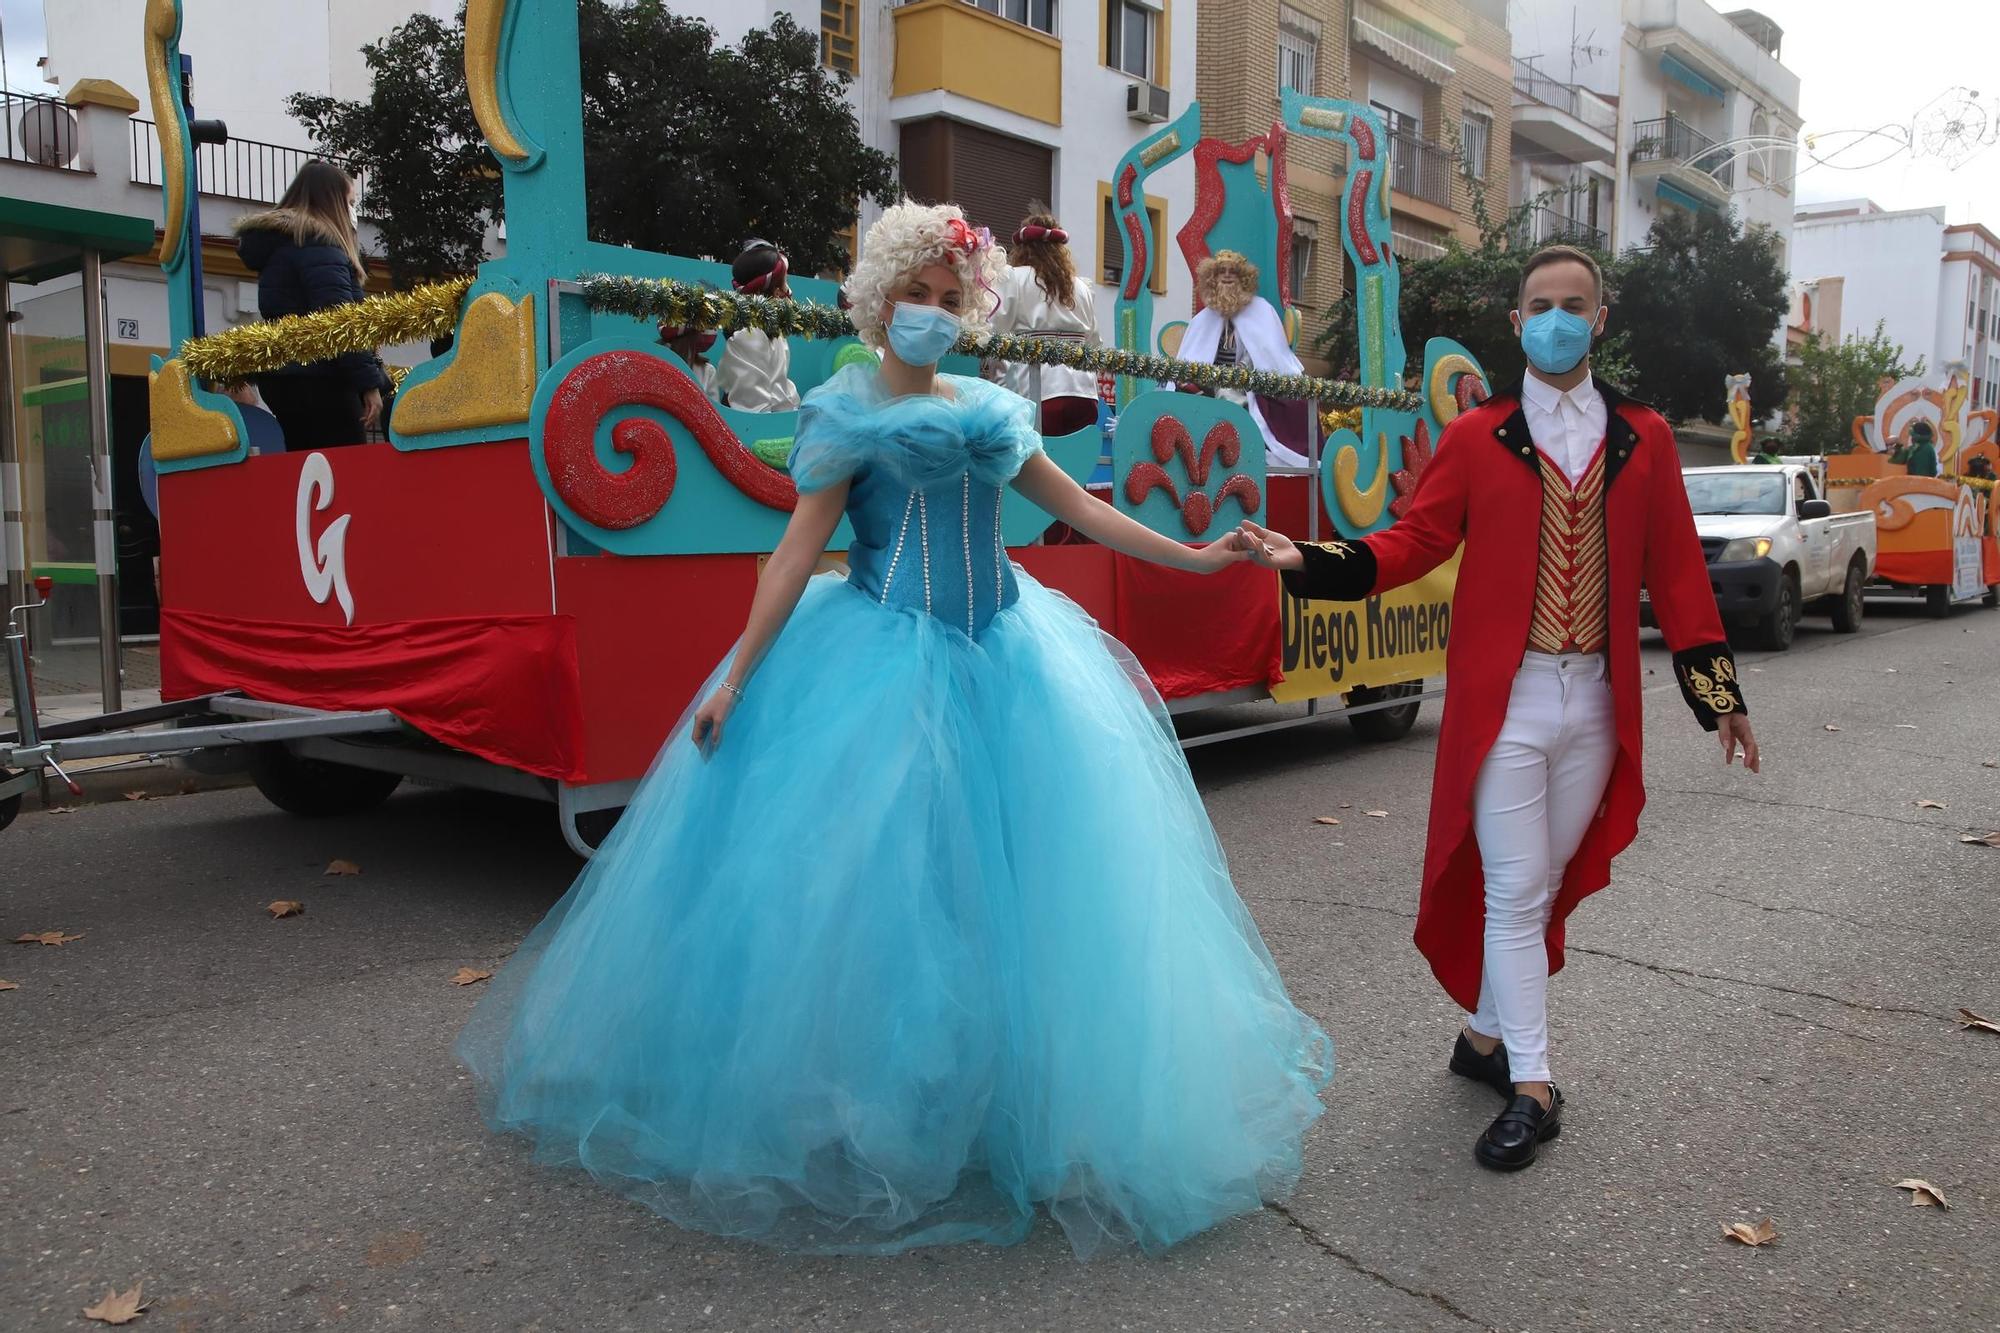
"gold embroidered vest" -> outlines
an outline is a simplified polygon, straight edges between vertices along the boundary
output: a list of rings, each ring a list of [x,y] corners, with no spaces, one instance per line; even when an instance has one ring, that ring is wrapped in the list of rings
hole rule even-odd
[[[1607,599],[1608,567],[1603,501],[1605,475],[1604,454],[1601,450],[1574,485],[1560,466],[1538,453],[1543,491],[1535,601],[1528,646],[1534,652],[1603,652],[1608,635]]]

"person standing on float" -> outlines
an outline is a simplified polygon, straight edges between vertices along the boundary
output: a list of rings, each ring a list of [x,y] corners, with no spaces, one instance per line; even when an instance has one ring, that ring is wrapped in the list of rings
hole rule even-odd
[[[1246,521],[1254,559],[1281,572],[1293,596],[1351,601],[1419,579],[1462,547],[1445,674],[1450,702],[1440,733],[1416,941],[1445,990],[1470,1014],[1449,1062],[1450,1071],[1492,1085],[1509,1103],[1475,1143],[1477,1161],[1500,1171],[1525,1168],[1560,1130],[1563,1102],[1548,1063],[1547,979],[1563,962],[1564,920],[1580,900],[1609,882],[1611,859],[1632,841],[1643,802],[1638,607],[1643,583],[1670,650],[1684,698],[1703,727],[1717,734],[1723,759],[1758,771],[1758,753],[1691,515],[1672,432],[1661,415],[1590,374],[1588,351],[1607,319],[1600,269],[1584,251],[1552,245],[1527,260],[1513,321],[1530,367],[1522,383],[1461,416],[1448,427],[1403,520],[1362,540],[1302,545]]]
[[[800,395],[790,375],[789,340],[754,328],[746,328],[729,335],[714,384],[730,408],[757,413],[794,411],[800,406]],[[732,264],[732,287],[740,294],[782,300],[790,299],[788,258],[773,243],[752,239]]]

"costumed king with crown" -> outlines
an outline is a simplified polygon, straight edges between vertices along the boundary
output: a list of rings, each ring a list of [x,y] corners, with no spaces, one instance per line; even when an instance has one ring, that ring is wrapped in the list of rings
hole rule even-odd
[[[1601,272],[1586,253],[1552,246],[1527,260],[1514,318],[1530,368],[1522,384],[1459,416],[1446,430],[1402,520],[1362,540],[1301,545],[1249,522],[1242,525],[1259,562],[1280,570],[1294,597],[1355,600],[1414,581],[1462,548],[1445,672],[1449,701],[1439,737],[1416,941],[1439,981],[1469,1016],[1449,1063],[1451,1071],[1491,1085],[1508,1103],[1474,1145],[1478,1162],[1499,1171],[1525,1167],[1560,1129],[1563,1097],[1550,1078],[1547,979],[1563,962],[1564,920],[1581,899],[1608,883],[1612,858],[1632,842],[1644,800],[1638,610],[1643,582],[1670,650],[1684,698],[1703,727],[1718,734],[1725,765],[1738,754],[1756,772],[1759,758],[1691,514],[1672,431],[1659,414],[1590,375],[1588,349],[1606,321]]]
[[[1201,260],[1196,269],[1196,294],[1202,306],[1187,326],[1178,350],[1182,361],[1241,367],[1281,375],[1300,375],[1304,368],[1287,341],[1283,319],[1271,303],[1258,294],[1259,270],[1247,257],[1233,250],[1222,250]],[[1219,388],[1215,396],[1247,406],[1265,441],[1270,466],[1307,467],[1308,402],[1263,399],[1238,389]]]

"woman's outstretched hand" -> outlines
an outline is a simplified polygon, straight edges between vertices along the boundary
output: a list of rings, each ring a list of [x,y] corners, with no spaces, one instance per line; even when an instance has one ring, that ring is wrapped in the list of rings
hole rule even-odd
[[[1234,535],[1240,539],[1249,557],[1259,564],[1275,570],[1297,570],[1303,568],[1304,560],[1302,553],[1290,538],[1281,533],[1266,529],[1246,519],[1241,524]]]
[[[712,756],[721,743],[725,725],[737,702],[736,694],[719,687],[696,711],[691,736],[704,756]]]
[[[1204,574],[1212,574],[1249,557],[1248,545],[1238,530],[1232,530],[1215,541],[1191,553],[1193,571]]]

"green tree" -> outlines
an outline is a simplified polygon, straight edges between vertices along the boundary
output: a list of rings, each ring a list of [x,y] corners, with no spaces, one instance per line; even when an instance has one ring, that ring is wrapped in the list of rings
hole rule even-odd
[[[894,159],[865,145],[843,93],[845,77],[821,67],[817,39],[784,14],[734,48],[718,48],[707,24],[669,12],[662,0],[578,0],[589,228],[594,240],[668,253],[729,258],[753,235],[781,246],[801,273],[841,266],[847,258],[843,236],[864,197],[887,203],[895,197]],[[366,102],[296,94],[287,104],[324,152],[352,160],[369,174],[361,215],[381,228],[388,261],[398,282],[470,271],[483,256],[485,228],[501,219],[501,181],[472,120],[463,77],[463,8],[453,26],[419,14],[362,51],[374,81]]]
[[[1733,214],[1663,211],[1650,229],[1646,248],[1630,252],[1615,266],[1616,317],[1625,339],[1625,350],[1637,374],[1632,390],[1672,420],[1720,420],[1725,410],[1725,377],[1733,373],[1751,374],[1753,407],[1760,417],[1785,402],[1785,367],[1774,340],[1787,308],[1787,275],[1778,238],[1763,226],[1745,227]]]
[[[1828,339],[1817,333],[1807,336],[1789,376],[1788,418],[1783,435],[1788,452],[1804,454],[1843,453],[1852,447],[1852,420],[1872,412],[1882,379],[1899,380],[1924,373],[1924,358],[1919,356],[1913,365],[1904,363],[1905,348],[1886,337],[1885,323],[1879,320],[1871,336]]]

